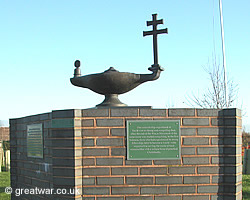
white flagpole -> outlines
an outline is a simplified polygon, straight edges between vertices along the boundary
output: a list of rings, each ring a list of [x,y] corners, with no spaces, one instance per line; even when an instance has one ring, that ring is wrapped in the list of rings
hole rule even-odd
[[[223,19],[222,8],[222,2],[223,1],[219,0],[220,13],[220,17],[221,31],[222,45],[223,61],[224,77],[224,82],[225,98],[224,96],[226,103],[227,108],[228,106],[227,90],[227,81],[226,66],[225,50],[224,35]]]

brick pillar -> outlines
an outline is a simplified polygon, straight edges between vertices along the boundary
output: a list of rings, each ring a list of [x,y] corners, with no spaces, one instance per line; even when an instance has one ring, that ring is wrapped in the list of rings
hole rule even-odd
[[[81,119],[80,121],[81,114],[81,110],[63,110],[59,111],[52,111],[52,122],[51,136],[53,152],[52,154],[53,158],[53,177],[54,199],[81,199],[82,181],[82,168],[81,170],[82,162],[82,148],[81,128]],[[59,194],[58,191],[63,192],[63,194]]]
[[[223,121],[224,131],[223,146],[224,144],[223,153],[224,155],[220,156],[221,161],[220,162],[224,167],[224,172],[223,170],[224,175],[223,179],[224,189],[224,193],[226,193],[225,198],[228,199],[235,199],[239,200],[242,199],[242,129],[241,131],[242,126],[241,111],[237,109],[224,109],[223,112]]]

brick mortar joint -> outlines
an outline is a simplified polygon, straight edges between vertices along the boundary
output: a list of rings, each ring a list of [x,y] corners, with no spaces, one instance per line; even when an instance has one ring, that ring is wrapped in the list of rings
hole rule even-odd
[[[185,119],[191,119],[189,118],[194,119],[205,119],[216,118],[218,117],[210,116],[175,116],[175,118],[180,117],[184,118]]]
[[[195,117],[198,117],[198,112],[196,108],[194,111],[195,113]]]

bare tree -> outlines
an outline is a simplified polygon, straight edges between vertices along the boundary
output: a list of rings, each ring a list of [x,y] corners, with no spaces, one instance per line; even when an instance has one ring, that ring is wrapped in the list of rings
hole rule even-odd
[[[250,146],[250,133],[246,132],[245,128],[243,128],[242,135],[242,146],[244,147],[248,147],[249,144]]]
[[[207,73],[208,73],[210,82],[210,86],[208,88],[201,96],[192,94],[191,96],[187,97],[187,103],[193,107],[197,106],[203,108],[214,108],[219,109],[231,107],[237,98],[238,90],[238,86],[230,79],[227,80],[227,92],[225,86],[223,68],[216,62],[216,58],[214,58],[213,61],[212,65],[208,63],[207,67],[204,68]]]

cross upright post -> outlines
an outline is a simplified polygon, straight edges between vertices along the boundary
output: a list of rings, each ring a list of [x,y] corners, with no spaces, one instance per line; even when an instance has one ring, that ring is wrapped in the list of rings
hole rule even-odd
[[[168,33],[168,29],[163,29],[157,30],[157,25],[159,24],[163,24],[163,19],[157,20],[157,14],[152,14],[152,21],[147,21],[147,26],[151,26],[151,25],[153,26],[153,30],[151,31],[143,31],[143,36],[153,35],[153,45],[154,61],[154,66],[159,66],[158,61],[158,53],[157,36],[159,34],[166,33],[166,34]]]

